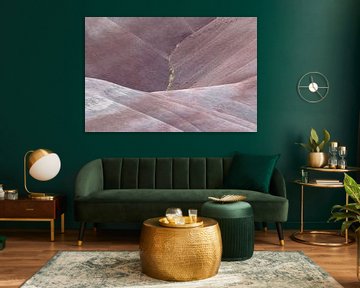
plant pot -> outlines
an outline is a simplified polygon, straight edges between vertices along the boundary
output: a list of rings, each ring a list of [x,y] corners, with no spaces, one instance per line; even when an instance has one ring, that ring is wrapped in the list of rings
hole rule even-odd
[[[309,167],[320,168],[326,165],[328,160],[328,154],[324,152],[310,152],[308,156],[308,165]]]

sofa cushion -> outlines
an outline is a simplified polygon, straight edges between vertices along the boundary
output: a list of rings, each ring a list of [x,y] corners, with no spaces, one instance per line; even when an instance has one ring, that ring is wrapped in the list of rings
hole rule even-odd
[[[118,211],[120,216],[123,207],[129,207],[133,205],[141,207],[146,210],[150,207],[157,207],[162,209],[156,211],[164,211],[168,208],[175,205],[183,209],[194,208],[199,210],[203,202],[208,201],[209,196],[219,197],[230,194],[243,195],[247,197],[245,201],[250,203],[254,210],[254,220],[259,222],[264,221],[274,221],[285,222],[287,219],[288,201],[286,198],[249,190],[205,189],[114,189],[110,190],[104,190],[80,199],[75,200],[76,206],[96,207],[94,212],[99,209],[106,209],[101,214],[105,214],[107,207]],[[162,216],[150,214],[149,217]],[[129,214],[131,210],[126,209]],[[114,214],[113,218],[118,218]],[[139,214],[144,215],[143,211]],[[185,214],[188,212],[183,210]]]
[[[224,187],[230,189],[240,189],[253,190],[268,193],[269,191],[270,181],[277,161],[280,155],[258,155],[244,154],[236,153],[233,158],[229,173],[224,180]]]
[[[103,189],[190,189],[207,189],[218,188],[223,185],[223,179],[229,170],[232,159],[231,157],[218,157],[214,158],[198,157],[176,157],[174,158],[107,158],[101,159],[103,165],[96,171],[102,174],[103,180]]]

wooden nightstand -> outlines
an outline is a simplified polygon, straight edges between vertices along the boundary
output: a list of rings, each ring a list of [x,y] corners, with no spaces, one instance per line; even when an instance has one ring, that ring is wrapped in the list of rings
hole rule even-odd
[[[17,200],[0,200],[0,221],[50,221],[50,237],[51,241],[54,241],[54,229],[55,231],[54,222],[60,215],[61,219],[61,233],[64,233],[64,225],[65,201],[65,196],[55,196],[53,200],[39,200],[27,198],[20,198]]]

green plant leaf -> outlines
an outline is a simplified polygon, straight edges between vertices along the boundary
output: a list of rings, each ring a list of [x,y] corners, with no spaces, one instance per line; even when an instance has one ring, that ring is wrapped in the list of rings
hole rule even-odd
[[[341,228],[341,232],[344,233],[345,230],[350,228],[350,226],[351,226],[355,223],[359,221],[357,220],[353,220],[351,221],[344,221],[342,224]]]
[[[346,193],[358,204],[360,204],[360,187],[352,177],[345,173],[344,174],[344,185]]]
[[[332,208],[332,209],[331,213],[336,212],[336,209],[338,209],[338,211],[349,211],[357,215],[360,215],[360,211],[359,208],[355,207],[358,205],[355,203],[350,203],[352,204],[344,205],[334,205]]]
[[[317,145],[319,140],[318,135],[316,131],[314,128],[311,128],[311,130],[310,135],[312,140],[313,140]]]
[[[345,205],[333,205],[331,212],[331,216],[328,221],[343,221],[342,224],[341,230],[344,231],[349,228],[355,223],[360,223],[360,187],[352,177],[345,173],[344,174],[344,185],[346,193],[356,202]]]
[[[322,152],[324,150],[324,146],[325,144],[324,140],[318,145],[319,151],[317,152]]]
[[[319,144],[319,138],[317,133],[315,129],[313,128],[311,128],[308,144],[302,143],[295,143],[299,145],[300,145],[304,148],[310,152],[320,152],[324,151],[324,147],[326,143],[330,140],[330,133],[325,129],[323,129],[324,139]]]
[[[299,145],[310,152],[312,152],[312,148],[308,143],[304,144],[306,143],[294,143],[298,145]]]
[[[317,152],[317,144],[311,137],[310,135],[309,140],[309,142],[308,143],[311,148],[311,152]]]
[[[329,130],[323,129],[324,139],[324,144],[325,144],[329,141],[331,137],[330,138],[330,133],[327,131]]]
[[[330,216],[329,221],[333,221],[332,220],[336,222],[336,221],[345,220],[346,218],[351,219],[357,220],[358,219],[358,215],[351,212],[333,212],[331,218]]]

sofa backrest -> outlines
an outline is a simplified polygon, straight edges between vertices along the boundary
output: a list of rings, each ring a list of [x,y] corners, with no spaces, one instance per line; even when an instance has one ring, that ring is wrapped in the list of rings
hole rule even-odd
[[[223,180],[229,170],[232,159],[231,157],[203,158],[182,158],[106,158],[102,159],[104,189],[213,189],[222,187]]]

